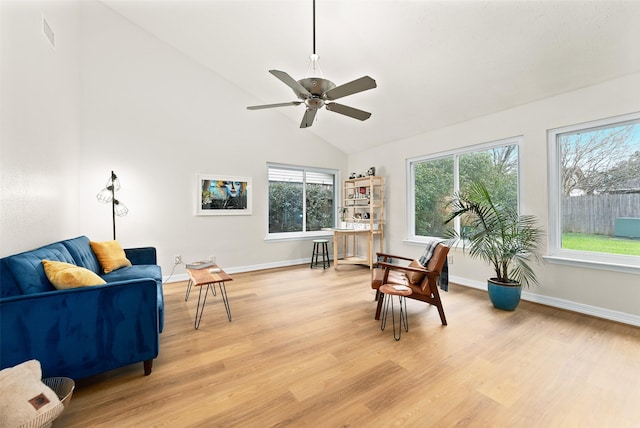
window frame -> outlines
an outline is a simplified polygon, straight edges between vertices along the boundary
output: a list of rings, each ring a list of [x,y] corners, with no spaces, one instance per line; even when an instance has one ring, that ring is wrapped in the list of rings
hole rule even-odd
[[[333,175],[334,179],[333,203],[334,207],[334,223],[332,227],[336,228],[336,220],[338,216],[337,202],[340,196],[340,170],[330,168],[314,167],[286,164],[275,163],[267,162],[267,189],[265,197],[266,210],[265,217],[266,218],[265,225],[266,234],[265,241],[276,240],[280,241],[289,240],[302,240],[320,237],[333,236],[333,231],[327,231],[323,230],[315,231],[283,232],[273,233],[269,232],[269,208],[270,204],[269,179],[269,170],[272,168],[299,171],[303,171],[303,229],[306,221],[306,173],[309,172],[321,173]]]
[[[522,197],[521,193],[522,185],[522,163],[521,156],[524,139],[522,135],[510,137],[441,152],[409,158],[406,159],[407,199],[407,228],[405,241],[409,243],[424,244],[430,239],[443,237],[421,236],[415,234],[415,173],[414,164],[426,161],[453,157],[454,192],[458,191],[460,186],[459,167],[459,158],[464,155],[471,153],[486,151],[495,148],[513,145],[517,146],[518,153],[517,160],[518,171],[517,184],[517,199],[518,211],[520,212],[522,205]],[[454,227],[456,231],[460,230],[460,221],[457,217],[454,221]]]
[[[597,269],[640,274],[640,256],[636,256],[565,249],[561,247],[562,238],[561,203],[561,193],[560,186],[561,182],[560,161],[561,157],[558,136],[562,134],[591,131],[600,128],[608,128],[631,121],[640,120],[640,112],[627,114],[555,128],[547,130],[548,174],[548,254],[542,258],[551,263]]]

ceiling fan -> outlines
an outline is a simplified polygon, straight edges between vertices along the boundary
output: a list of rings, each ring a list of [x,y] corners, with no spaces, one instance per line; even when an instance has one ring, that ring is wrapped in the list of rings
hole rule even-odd
[[[363,121],[370,117],[371,113],[341,104],[332,101],[343,97],[378,87],[375,80],[368,76],[364,76],[360,78],[339,86],[323,77],[318,64],[319,57],[316,53],[315,44],[315,0],[313,0],[313,53],[310,57],[309,69],[305,78],[297,81],[284,71],[274,70],[268,70],[273,75],[291,88],[300,101],[296,101],[247,107],[247,109],[252,110],[280,107],[304,104],[306,109],[299,128],[306,128],[312,125],[318,110],[324,106],[327,110]]]

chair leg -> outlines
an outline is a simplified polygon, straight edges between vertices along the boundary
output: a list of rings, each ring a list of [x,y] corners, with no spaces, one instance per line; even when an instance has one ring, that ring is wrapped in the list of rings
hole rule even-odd
[[[442,325],[447,325],[447,323],[443,306],[439,293],[437,289],[437,284],[435,290],[432,289],[432,293],[434,301],[435,301],[434,304],[437,308],[441,321]]]
[[[440,317],[442,325],[447,325],[447,323],[443,307],[441,302],[437,305],[436,306],[438,310]]]
[[[384,294],[379,292],[379,289],[378,292],[378,302],[375,315],[375,320],[379,320],[380,318],[380,314],[382,309],[383,303],[385,296]]]
[[[313,245],[312,257],[311,258],[310,268],[313,268],[314,266],[314,256],[317,264],[317,243],[314,242]]]
[[[325,241],[323,244],[323,267],[324,269],[324,264],[325,258],[326,256],[326,261],[327,267],[330,267],[330,262],[328,250],[328,245]]]

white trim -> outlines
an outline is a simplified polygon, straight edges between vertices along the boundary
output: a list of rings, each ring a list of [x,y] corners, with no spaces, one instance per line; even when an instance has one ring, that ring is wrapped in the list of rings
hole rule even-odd
[[[561,244],[562,228],[561,219],[560,164],[560,148],[558,142],[558,135],[584,130],[592,130],[598,128],[611,127],[621,123],[640,119],[640,112],[628,114],[577,124],[547,130],[548,168],[548,237],[549,255],[543,258],[551,263],[577,266],[585,268],[608,270],[621,272],[640,273],[640,257],[635,256],[562,249]]]
[[[277,262],[266,263],[262,264],[231,267],[223,267],[223,269],[226,273],[231,274],[248,272],[262,270],[300,265],[307,264],[305,265],[310,265],[310,255],[309,257],[300,259]],[[168,276],[163,276],[163,285],[169,279],[170,279],[169,283],[188,281],[188,275],[185,273],[176,275]],[[330,254],[330,259],[332,262],[332,254]],[[333,268],[332,264],[331,268]]]
[[[549,256],[543,256],[543,259],[553,264],[565,265],[583,268],[588,268],[611,271],[638,274],[640,275],[640,260],[631,260],[632,264],[626,264],[625,261],[616,262],[595,260],[591,260],[581,257]]]
[[[269,233],[269,208],[270,204],[269,197],[269,168],[301,171],[304,177],[307,172],[318,173],[322,173],[333,176],[334,220],[333,227],[336,227],[339,218],[338,205],[341,200],[341,177],[340,170],[336,169],[319,167],[294,165],[271,162],[266,162],[267,170],[267,190],[264,195],[266,208],[265,223],[265,241],[282,241],[291,240],[308,239],[328,236],[327,231],[303,231],[306,227],[306,216],[303,217],[302,231],[294,232],[289,232]],[[306,178],[303,178],[303,201],[306,200]]]
[[[580,303],[558,298],[528,292],[523,290],[521,298],[524,300],[574,312],[635,326],[640,326],[640,316],[590,305]],[[464,286],[479,289],[485,291],[487,290],[486,282],[477,281],[455,276],[449,276],[450,282]]]
[[[636,315],[580,303],[558,298],[523,291],[521,299],[524,300],[544,305],[600,318],[640,327],[640,316]],[[224,268],[225,272],[232,274],[306,264],[310,264],[310,258],[301,259],[255,265],[238,266],[229,268]],[[486,281],[482,282],[456,276],[449,276],[450,282],[467,287],[487,291],[487,286]],[[168,283],[187,281],[188,277],[186,273],[169,277],[163,277],[163,285],[168,278],[172,280]]]
[[[264,239],[267,242],[297,241],[308,240],[322,238],[333,239],[333,231],[330,232],[322,230],[321,231],[299,232],[295,232],[275,233],[267,234]]]
[[[454,162],[454,192],[459,189],[459,157],[465,154],[479,152],[507,146],[516,145],[518,149],[518,154],[517,159],[518,169],[517,184],[518,188],[517,195],[517,202],[520,212],[522,209],[522,185],[523,175],[522,170],[523,166],[521,153],[524,142],[524,135],[518,135],[502,139],[473,145],[462,148],[444,151],[431,154],[407,158],[405,164],[407,183],[406,182],[407,200],[407,229],[405,235],[405,240],[410,241],[419,242],[428,238],[415,235],[415,177],[413,165],[414,163],[452,157]],[[459,219],[456,219],[454,225],[457,231],[459,228]]]

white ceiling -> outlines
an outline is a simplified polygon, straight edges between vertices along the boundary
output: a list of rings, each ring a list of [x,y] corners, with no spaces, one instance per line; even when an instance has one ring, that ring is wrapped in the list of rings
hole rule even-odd
[[[324,77],[339,85],[368,74],[377,81],[378,88],[341,99],[340,103],[371,112],[371,119],[362,122],[325,110],[320,111],[313,126],[300,132],[311,132],[348,153],[354,152],[611,79],[640,71],[640,1],[515,1],[316,0],[316,47]],[[285,71],[296,79],[304,78],[312,48],[312,0],[137,0],[102,0],[109,7],[245,91],[247,105],[268,104],[296,100],[293,91],[269,73],[269,68]],[[284,115],[290,119],[292,127],[299,127],[305,107],[293,106],[267,110],[247,111],[248,124],[253,115]]]

